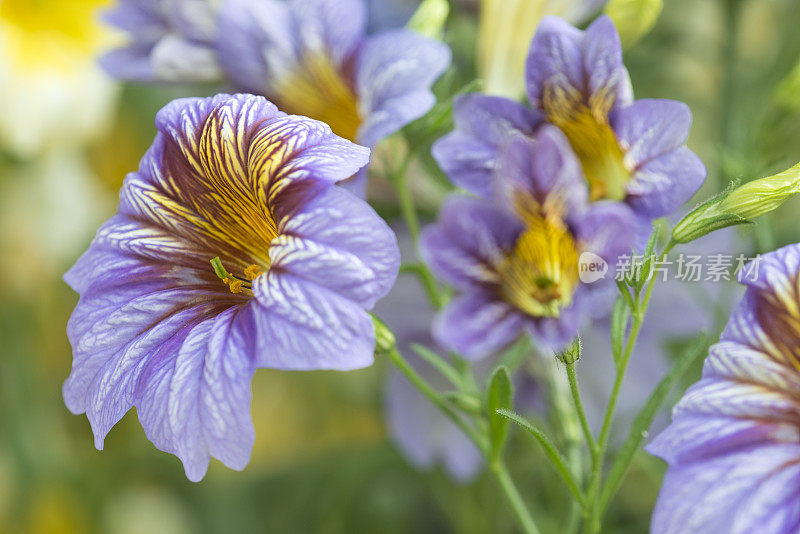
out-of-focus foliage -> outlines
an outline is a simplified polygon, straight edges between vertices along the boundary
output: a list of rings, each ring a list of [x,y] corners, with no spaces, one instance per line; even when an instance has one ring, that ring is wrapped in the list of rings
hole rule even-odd
[[[204,482],[188,483],[177,459],[153,449],[130,412],[110,434],[102,453],[95,450],[86,418],[71,416],[61,398],[61,383],[68,374],[72,354],[63,329],[77,298],[59,278],[88,244],[98,225],[114,211],[118,188],[152,141],[154,112],[176,96],[211,94],[213,87],[169,88],[117,87],[91,67],[97,46],[92,45],[78,62],[93,73],[78,80],[62,74],[28,79],[13,99],[0,98],[0,124],[12,123],[17,135],[4,135],[0,154],[0,533],[105,533],[284,532],[288,533],[415,532],[512,533],[517,527],[491,477],[483,475],[470,487],[456,485],[442,472],[418,473],[391,446],[384,431],[381,390],[387,361],[359,372],[260,373],[255,378],[253,410],[257,439],[252,462],[243,473],[229,471],[214,462]],[[800,3],[790,0],[668,0],[652,29],[626,50],[626,61],[639,97],[671,98],[688,102],[695,116],[690,144],[710,168],[709,180],[697,199],[719,192],[733,178],[771,175],[800,160],[800,84],[796,66],[800,58]],[[393,221],[399,212],[380,170],[410,146],[424,154],[410,176],[422,210],[431,217],[447,184],[425,152],[437,133],[450,129],[447,99],[475,81],[479,3],[452,1],[443,39],[454,49],[453,68],[437,84],[439,122],[418,122],[377,148],[370,195],[382,215]],[[569,506],[569,494],[524,436],[512,429],[507,460],[543,532],[561,532],[558,522]],[[608,515],[607,532],[644,533],[660,482],[661,463],[641,452]],[[798,241],[797,199],[740,236],[752,253]],[[41,24],[27,37],[48,50],[66,47],[63,27]],[[0,48],[0,96],[16,81],[7,75],[20,59],[19,49]],[[412,14],[415,2],[372,1],[372,9]],[[14,0],[0,2],[0,30],[8,38],[9,13]],[[21,112],[68,112],[52,124]],[[78,90],[74,101],[65,98],[79,81],[99,85]],[[675,354],[686,340],[674,339],[669,344]],[[76,15],[53,10],[54,21]],[[440,177],[440,182],[421,179],[423,172]],[[53,1],[50,10],[76,3]]]

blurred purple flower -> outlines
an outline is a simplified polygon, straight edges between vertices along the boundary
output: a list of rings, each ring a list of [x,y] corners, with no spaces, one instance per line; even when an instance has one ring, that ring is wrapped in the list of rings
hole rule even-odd
[[[527,91],[535,111],[505,98],[474,95],[460,96],[455,105],[456,130],[434,144],[433,153],[439,164],[455,184],[479,195],[488,195],[504,141],[515,132],[530,136],[545,121],[557,125],[566,136],[582,167],[591,201],[606,199],[626,202],[641,218],[652,219],[673,213],[695,193],[705,179],[706,170],[699,158],[685,146],[691,122],[691,112],[685,104],[676,101],[647,99],[634,102],[628,73],[622,62],[622,52],[618,34],[610,17],[599,17],[584,33],[556,17],[544,17],[533,39],[527,61]]]
[[[436,274],[463,293],[448,304],[434,324],[434,334],[440,344],[472,359],[482,358],[510,343],[526,330],[551,350],[557,350],[576,335],[583,317],[593,312],[600,294],[607,297],[604,281],[581,283],[579,279],[579,258],[583,253],[614,266],[620,254],[629,249],[633,241],[634,215],[625,204],[609,202],[588,203],[588,188],[582,176],[579,163],[563,134],[553,126],[545,126],[534,139],[518,135],[509,141],[499,159],[493,194],[494,201],[455,194],[444,204],[437,222],[424,231],[421,242],[423,256]]]
[[[222,74],[218,64],[214,44],[216,40],[217,26],[216,2],[212,0],[119,0],[118,4],[104,16],[106,21],[127,33],[130,41],[126,46],[109,52],[100,59],[101,65],[114,77],[145,82],[203,82],[220,80]]]
[[[647,447],[648,451],[663,458],[669,465],[652,520],[652,531],[657,534],[686,532],[775,533],[796,533],[800,528],[800,499],[796,488],[800,476],[800,435],[797,430],[800,411],[800,357],[797,352],[800,341],[800,245],[791,245],[762,256],[755,278],[741,277],[748,289],[743,299],[733,313],[718,343],[712,347],[705,363],[701,380],[687,391],[675,408],[671,425]]]
[[[156,116],[157,136],[135,173],[128,174],[121,193],[118,213],[101,227],[90,247],[64,278],[81,297],[66,329],[74,352],[73,371],[63,386],[65,402],[74,414],[86,412],[99,450],[109,429],[134,405],[148,437],[159,449],[176,454],[183,462],[188,478],[195,481],[204,477],[211,455],[236,470],[248,463],[254,435],[250,412],[250,381],[256,367],[292,370],[328,369],[347,370],[371,365],[375,339],[369,309],[392,287],[400,260],[394,234],[366,203],[333,184],[367,164],[369,150],[337,137],[325,124],[302,117],[285,115],[263,97],[219,95],[209,99],[182,99],[165,106]],[[208,261],[218,256],[229,273],[222,281]]]
[[[378,141],[425,114],[436,101],[429,88],[450,63],[450,51],[444,44],[405,29],[387,30],[371,36],[365,34],[366,8],[363,0],[226,0],[221,9],[219,27],[222,38],[218,42],[220,62],[233,84],[239,89],[268,96],[288,112],[306,115],[329,124],[336,134],[367,146],[374,146]]]

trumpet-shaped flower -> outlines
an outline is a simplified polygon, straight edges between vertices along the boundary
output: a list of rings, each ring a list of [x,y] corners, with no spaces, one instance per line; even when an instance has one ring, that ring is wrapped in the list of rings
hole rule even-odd
[[[612,264],[632,244],[634,215],[625,204],[605,202],[588,205],[588,188],[582,175],[580,165],[563,133],[548,125],[534,139],[518,136],[508,142],[500,158],[494,190],[494,203],[485,199],[456,195],[445,203],[437,223],[426,229],[421,241],[423,255],[434,272],[464,293],[449,304],[434,324],[434,333],[441,345],[473,358],[480,358],[511,342],[524,330],[532,332],[538,340],[557,349],[576,335],[582,316],[594,310],[601,281],[582,283],[579,277],[579,262],[593,264],[600,271],[603,262]]]
[[[748,267],[745,296],[733,313],[718,343],[712,346],[705,362],[701,380],[687,391],[675,408],[671,425],[648,446],[648,451],[664,459],[669,465],[652,520],[652,533],[721,532],[740,534],[756,532],[767,534],[794,533],[800,529],[800,498],[797,483],[800,478],[800,395],[800,293],[800,245],[791,245],[763,256],[757,265]]]
[[[101,64],[112,75],[119,78],[144,82],[204,82],[220,80],[221,74],[214,48],[217,29],[217,0],[168,0],[153,2],[138,0],[119,0],[118,4],[105,17],[106,21],[127,33],[130,41],[124,46],[108,53],[101,58]]]
[[[302,117],[285,115],[262,97],[219,95],[213,98],[175,100],[156,115],[158,134],[137,171],[126,177],[117,214],[102,226],[88,250],[64,278],[81,296],[67,327],[74,354],[73,369],[64,386],[64,398],[71,412],[87,414],[99,449],[112,426],[134,405],[148,438],[160,449],[179,456],[191,481],[202,478],[212,455],[236,470],[247,464],[255,436],[250,415],[250,381],[256,367],[295,370],[326,369],[348,370],[370,365],[375,341],[372,320],[366,311],[392,287],[400,260],[394,234],[366,203],[333,184],[367,164],[369,150],[333,135],[328,125]]]
[[[691,122],[691,113],[686,105],[677,101],[649,99],[633,101],[629,76],[622,62],[622,52],[618,34],[610,18],[599,17],[584,33],[556,17],[545,17],[538,27],[529,52],[526,71],[528,97],[536,111],[531,111],[520,104],[496,97],[473,95],[462,97],[456,105],[456,130],[437,142],[433,149],[435,158],[454,183],[480,195],[486,195],[491,188],[492,175],[496,172],[503,140],[516,131],[529,136],[544,121],[558,126],[566,136],[582,167],[591,201],[606,200],[625,202],[643,219],[652,219],[672,213],[694,194],[705,178],[706,170],[699,158],[685,146]]]

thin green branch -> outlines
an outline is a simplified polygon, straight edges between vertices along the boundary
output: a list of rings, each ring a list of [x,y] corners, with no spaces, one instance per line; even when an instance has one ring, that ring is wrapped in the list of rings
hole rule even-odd
[[[393,348],[387,352],[389,357],[402,373],[411,381],[414,386],[436,406],[455,424],[463,431],[484,454],[488,454],[488,445],[487,440],[476,432],[475,428],[469,425],[439,394],[434,388],[430,386],[426,380],[410,365],[396,348]]]
[[[499,460],[491,463],[491,469],[499,483],[519,520],[523,529],[526,534],[539,534],[539,530],[530,514],[503,461]]]
[[[573,495],[582,506],[585,502],[585,498],[578,484],[570,471],[566,461],[547,436],[540,430],[527,420],[514,412],[506,409],[497,410],[498,414],[514,422],[524,429],[540,443],[544,449],[547,455]]]
[[[566,364],[566,368],[568,380],[572,397],[582,430],[591,454],[593,465],[598,461],[598,447],[591,430],[588,421],[581,399],[576,376],[575,363]]]

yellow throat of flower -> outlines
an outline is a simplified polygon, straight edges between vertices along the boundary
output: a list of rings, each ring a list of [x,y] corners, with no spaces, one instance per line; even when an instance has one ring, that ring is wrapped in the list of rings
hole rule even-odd
[[[537,213],[525,215],[525,229],[518,239],[513,251],[507,255],[499,269],[501,275],[503,295],[507,301],[526,313],[535,317],[558,317],[562,309],[571,303],[578,280],[578,252],[574,241],[569,231],[559,218],[545,217]]]
[[[564,132],[580,161],[590,189],[590,200],[594,201],[604,199],[622,201],[626,195],[625,186],[631,176],[631,172],[624,163],[624,154],[608,121],[608,115],[614,103],[615,96],[610,89],[594,96],[587,104],[572,86],[560,87],[547,86],[543,95],[542,107],[546,110],[547,118]]]
[[[17,68],[35,69],[45,67],[69,72],[76,62],[92,61],[102,46],[109,43],[109,34],[97,20],[97,11],[109,4],[109,0],[1,0],[0,5],[0,53]]]
[[[328,124],[336,135],[355,141],[361,119],[358,109],[356,96],[346,81],[338,71],[328,56],[322,53],[316,53],[306,57],[302,65],[279,82],[277,89],[277,96],[283,111],[292,114],[304,115]]]

